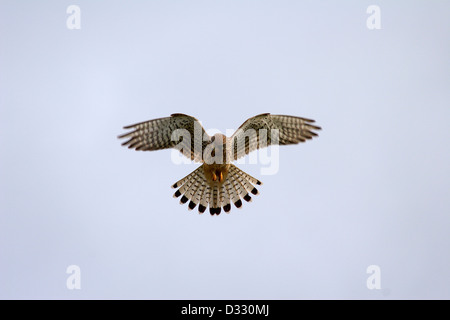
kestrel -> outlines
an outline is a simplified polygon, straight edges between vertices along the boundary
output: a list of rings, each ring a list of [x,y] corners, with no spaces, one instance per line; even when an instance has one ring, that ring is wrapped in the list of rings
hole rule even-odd
[[[260,114],[245,121],[230,138],[220,133],[209,136],[196,118],[184,114],[176,113],[168,117],[151,120],[123,127],[132,131],[119,136],[119,138],[129,138],[122,145],[140,151],[148,151],[175,148],[195,162],[199,162],[203,164],[185,177],[173,184],[171,188],[177,188],[174,197],[181,197],[180,203],[184,204],[189,201],[188,207],[190,211],[198,205],[199,214],[205,212],[208,206],[211,215],[219,215],[222,207],[227,214],[231,209],[231,203],[241,209],[242,203],[241,198],[248,202],[252,200],[250,193],[254,195],[260,194],[254,185],[261,185],[262,182],[239,169],[231,163],[257,149],[276,144],[282,145],[297,144],[317,136],[314,130],[322,129],[314,124],[314,120],[299,117],[283,115]]]

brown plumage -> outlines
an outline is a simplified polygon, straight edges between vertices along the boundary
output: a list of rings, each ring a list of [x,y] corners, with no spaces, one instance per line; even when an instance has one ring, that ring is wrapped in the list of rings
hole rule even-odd
[[[180,197],[180,203],[184,204],[188,202],[188,209],[192,211],[197,205],[199,213],[203,213],[208,207],[211,215],[220,214],[222,209],[228,213],[231,209],[231,203],[239,209],[242,205],[241,198],[250,203],[252,198],[250,194],[256,195],[260,194],[254,185],[262,185],[260,181],[244,172],[231,163],[257,149],[276,144],[283,145],[296,144],[313,138],[318,135],[313,130],[320,130],[320,127],[313,125],[314,120],[292,116],[264,114],[246,120],[230,138],[220,134],[209,136],[196,118],[186,115],[177,113],[165,118],[156,119],[124,127],[133,130],[118,137],[129,139],[122,144],[139,151],[150,151],[171,148],[175,148],[192,160],[203,164],[185,177],[171,186],[176,189],[174,197]]]

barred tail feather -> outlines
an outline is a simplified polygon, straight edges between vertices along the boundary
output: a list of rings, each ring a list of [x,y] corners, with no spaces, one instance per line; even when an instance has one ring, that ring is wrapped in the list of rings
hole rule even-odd
[[[234,204],[240,199],[236,190],[231,181],[231,179],[227,179],[227,180],[224,184],[225,188],[226,187],[230,202]],[[225,210],[228,209],[224,207],[225,212],[226,212],[230,211]]]
[[[211,191],[209,185],[208,186],[205,182],[203,192],[200,198],[199,210],[199,214],[200,213],[206,212],[205,211],[208,206],[209,200],[209,196]]]
[[[221,187],[220,194],[220,206],[223,207],[224,211],[227,213],[229,212],[231,208],[230,205],[230,196],[225,186],[225,184],[224,183]]]
[[[245,172],[241,170],[237,167],[233,165],[232,165],[230,169],[230,171],[236,172],[240,175],[242,176],[248,181],[253,184],[260,185],[262,185],[262,182],[255,178],[251,176]]]

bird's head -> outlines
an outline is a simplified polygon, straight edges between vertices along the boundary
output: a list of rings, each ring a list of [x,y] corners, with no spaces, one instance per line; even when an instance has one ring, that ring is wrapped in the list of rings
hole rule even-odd
[[[223,143],[221,144],[226,144],[227,140],[227,137],[221,133],[215,133],[211,138],[211,142],[216,144]]]

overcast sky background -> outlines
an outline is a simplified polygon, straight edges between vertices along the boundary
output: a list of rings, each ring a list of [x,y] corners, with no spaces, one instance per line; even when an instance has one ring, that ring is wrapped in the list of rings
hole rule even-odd
[[[450,1],[128,1],[0,1],[0,299],[294,299],[450,299],[450,150],[449,146],[450,94]],[[118,138],[124,125],[169,115],[176,112],[194,115],[209,129],[235,129],[247,118],[265,112],[311,117],[323,128],[318,139],[296,146],[280,147],[280,169],[274,176],[260,175],[260,165],[238,166],[264,182],[252,202],[219,217],[189,211],[174,198],[170,185],[195,169],[197,165],[176,165],[171,162],[171,151],[137,152],[121,147]],[[81,7],[81,30],[70,30],[66,28],[67,7],[73,3]],[[77,264],[81,269],[81,290],[66,289],[66,267]],[[381,7],[381,30],[368,30],[366,8],[374,3]],[[381,290],[368,290],[366,268],[372,264],[381,267]]]

